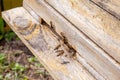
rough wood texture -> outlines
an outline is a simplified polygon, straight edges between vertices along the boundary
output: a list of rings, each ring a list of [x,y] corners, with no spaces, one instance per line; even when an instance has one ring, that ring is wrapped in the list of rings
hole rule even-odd
[[[120,20],[120,0],[91,0],[92,2],[96,4],[102,8],[115,17]]]
[[[17,8],[7,11],[3,12],[2,15],[2,16],[9,25],[13,30],[20,38],[24,43],[32,52],[46,68],[51,74],[54,78],[56,80],[96,80],[81,64],[72,58],[67,58],[64,56],[56,56],[57,54],[55,50],[53,49],[60,43],[57,38],[57,36],[49,29],[47,24],[42,25],[37,22],[24,8],[20,7],[21,8]],[[37,19],[39,19],[39,17],[37,17],[38,16],[34,14],[34,17],[35,15]],[[63,51],[65,51],[64,47],[63,46]],[[61,50],[61,47],[60,48]]]
[[[76,49],[79,54],[77,54],[77,60],[83,64],[88,70],[93,75],[99,80],[119,80],[120,78],[120,67],[119,63],[115,62],[116,61],[112,58],[115,57],[115,59],[119,61],[119,51],[120,49],[119,44],[117,45],[116,43],[119,43],[119,39],[116,39],[115,36],[119,37],[115,32],[119,32],[112,29],[113,28],[115,27],[119,29],[119,21],[115,18],[97,6],[93,4],[93,3],[86,0],[74,0],[70,2],[69,1],[71,0],[55,0],[53,1],[49,0],[49,3],[54,4],[52,8],[47,2],[44,2],[44,0],[24,0],[24,6],[31,14],[33,11],[39,16],[41,16],[50,26],[50,22],[52,21],[56,30],[57,33],[63,32],[64,34],[67,38],[70,44]],[[111,57],[106,53],[109,52],[110,52]],[[104,48],[109,51],[104,51],[103,48]],[[55,8],[59,11],[57,11],[53,8]],[[113,54],[113,52],[116,52],[116,54]],[[82,58],[78,58],[80,57],[78,56],[82,56]],[[84,61],[85,59],[85,62],[81,62]],[[113,33],[113,35],[110,34]],[[89,35],[90,37],[90,38],[88,37]],[[92,39],[93,41],[93,42],[91,41]]]
[[[95,76],[96,79],[100,80],[104,80],[104,78],[99,74],[100,73],[96,71],[92,66],[87,63],[83,57],[80,57],[82,56],[78,54],[80,53],[76,54],[76,60],[84,65],[87,70],[94,76]],[[26,7],[27,9],[32,16],[37,20],[40,22],[42,21],[40,20],[38,14],[37,16],[33,10],[31,10],[31,8],[25,5],[24,4],[25,9]],[[81,49],[85,47],[84,46],[80,44],[82,46],[80,47],[81,53],[85,54],[83,53],[90,53],[88,52],[87,51],[86,49],[86,52],[83,52],[85,51]],[[92,58],[91,57],[91,59],[92,59]]]
[[[44,0],[47,2],[60,13],[66,18],[80,30],[83,32],[92,40],[97,44],[104,50],[114,59],[118,62],[120,63],[120,31],[120,21],[114,17],[109,14],[105,11],[96,5],[94,4],[89,0],[53,0]]]

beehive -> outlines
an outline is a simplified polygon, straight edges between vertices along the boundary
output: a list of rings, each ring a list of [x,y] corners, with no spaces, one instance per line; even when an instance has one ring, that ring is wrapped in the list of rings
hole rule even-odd
[[[23,3],[23,7],[21,7],[6,11],[3,12],[3,17],[5,20],[11,27],[26,45],[32,52],[40,61],[46,68],[55,79],[56,80],[119,80],[120,78],[120,23],[120,14],[119,16],[120,10],[120,1],[118,0],[63,0],[24,0]]]

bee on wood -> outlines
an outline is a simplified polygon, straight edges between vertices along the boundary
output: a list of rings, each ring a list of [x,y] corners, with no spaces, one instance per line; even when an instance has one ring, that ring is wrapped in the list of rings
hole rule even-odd
[[[65,56],[69,56],[67,57],[72,58],[74,55],[75,57],[76,51],[68,42],[68,40],[62,32],[61,33],[60,32],[61,36],[55,31],[55,28],[51,20],[50,22],[50,28],[56,36],[57,37],[59,41],[59,45],[57,45],[54,49],[54,50],[58,50],[60,47],[62,50],[57,51],[58,55],[56,56],[59,56],[63,54],[64,53],[67,55]]]
[[[64,51],[65,50],[58,50],[56,51],[57,55],[58,56],[59,56],[63,55]]]
[[[59,43],[54,49],[54,50],[58,50],[61,46]]]
[[[61,62],[61,64],[67,64],[71,62],[68,61],[65,61]]]

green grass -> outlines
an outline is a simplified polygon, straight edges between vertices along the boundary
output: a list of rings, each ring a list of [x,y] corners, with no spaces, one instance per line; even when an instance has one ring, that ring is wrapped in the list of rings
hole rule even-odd
[[[16,35],[12,30],[5,32],[5,27],[4,26],[5,24],[2,18],[0,18],[0,40],[4,39],[8,42],[15,38],[16,40],[20,40],[19,39]]]
[[[12,63],[8,63],[8,60],[7,60],[7,55],[3,54],[3,53],[0,53],[0,80],[11,80],[11,76],[13,76],[15,80],[19,79],[19,78],[23,72],[25,71],[26,68],[24,66],[18,63],[14,63],[13,61]],[[7,69],[12,70],[10,72],[5,74],[5,77],[3,73],[5,73],[5,72]],[[14,76],[13,75],[14,75]],[[3,77],[4,76],[4,77]]]
[[[0,41],[4,36],[4,22],[2,18],[0,18]]]
[[[28,71],[26,70],[30,67],[27,63],[27,67],[26,65],[23,65],[17,62],[13,61],[9,62],[8,59],[8,54],[2,53],[0,53],[0,80],[29,80],[27,76],[26,78],[26,75],[24,73]],[[37,75],[41,75],[48,76],[49,74],[48,73],[44,71],[43,67],[34,56],[32,56],[27,59],[27,60],[30,65],[34,66],[35,69],[35,67],[38,68],[35,72],[34,70],[34,74]],[[15,57],[14,52],[11,56]]]

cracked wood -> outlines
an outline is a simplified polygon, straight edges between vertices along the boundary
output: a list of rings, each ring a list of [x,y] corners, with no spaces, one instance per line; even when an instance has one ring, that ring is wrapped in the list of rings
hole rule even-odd
[[[9,25],[13,30],[20,38],[24,43],[32,52],[44,66],[50,73],[53,77],[56,80],[96,80],[86,69],[82,64],[71,58],[67,58],[63,56],[56,57],[58,56],[54,55],[57,54],[54,49],[59,43],[58,39],[56,38],[54,33],[48,28],[48,25],[43,25],[39,24],[39,22],[34,19],[23,7],[19,7],[19,8],[12,9],[7,11],[4,11],[2,14],[2,16]]]
[[[70,2],[69,3],[69,0],[62,1],[64,0],[53,0],[55,1],[47,0],[45,0],[49,2],[49,4],[47,3],[43,0],[34,0],[36,1],[30,0],[24,0],[24,2],[23,6],[31,13],[31,11],[35,12],[36,14],[40,16],[50,25],[50,21],[52,21],[55,26],[56,30],[57,31],[59,35],[62,31],[64,33],[67,38],[69,43],[76,49],[79,54],[76,55],[82,55],[82,58],[78,60],[79,62],[86,61],[86,63],[83,63],[83,64],[88,70],[93,75],[99,80],[115,80],[113,79],[119,80],[120,76],[119,77],[120,72],[119,57],[119,45],[115,43],[119,43],[119,39],[116,40],[115,35],[116,37],[117,35],[118,33],[111,28],[113,28],[112,26],[120,27],[119,26],[119,20],[118,20],[100,8],[91,2],[86,0],[74,0]],[[115,36],[114,36],[109,34],[114,33]],[[56,7],[53,7],[52,3],[54,3],[54,6]],[[109,30],[107,33],[106,30]],[[115,55],[112,53],[116,53]],[[73,7],[70,6],[73,5]],[[117,37],[118,39],[119,37],[119,36]],[[110,28],[105,28],[108,27]],[[111,22],[112,20],[112,24]]]

